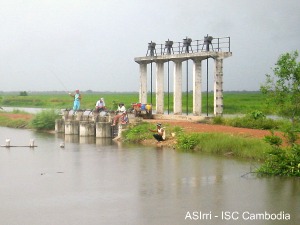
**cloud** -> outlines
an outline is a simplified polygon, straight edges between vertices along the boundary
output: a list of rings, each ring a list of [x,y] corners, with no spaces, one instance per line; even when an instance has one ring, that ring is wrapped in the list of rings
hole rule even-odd
[[[257,90],[265,75],[275,63],[280,54],[299,49],[298,39],[300,32],[299,3],[295,0],[286,2],[278,0],[252,1],[215,0],[207,1],[189,0],[185,1],[173,0],[154,0],[150,2],[145,0],[130,0],[123,2],[113,0],[107,1],[85,0],[38,1],[30,0],[25,0],[0,1],[0,28],[2,32],[0,39],[0,58],[1,90],[5,91],[16,90],[29,90],[46,91],[61,89],[61,86],[49,71],[54,71],[69,89],[74,89],[102,91],[139,91],[139,66],[134,61],[135,57],[144,56],[147,51],[147,45],[151,40],[157,43],[162,43],[166,40],[180,41],[187,36],[194,40],[201,39],[208,34],[217,37],[230,36],[233,56],[224,61],[224,90]],[[26,79],[21,78],[21,74],[26,74]],[[242,85],[240,79],[245,81]]]

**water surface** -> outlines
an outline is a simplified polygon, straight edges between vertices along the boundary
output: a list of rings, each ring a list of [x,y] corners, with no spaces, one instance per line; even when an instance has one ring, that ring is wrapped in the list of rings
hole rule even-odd
[[[184,153],[170,149],[136,146],[127,146],[113,142],[109,139],[81,138],[74,136],[61,136],[30,131],[6,128],[0,128],[0,143],[4,146],[6,138],[11,138],[11,145],[27,145],[33,138],[38,147],[34,148],[23,147],[9,148],[1,147],[0,152],[0,224],[15,225],[59,225],[70,224],[74,225],[119,224],[141,225],[188,224],[287,224],[299,224],[300,194],[300,184],[299,179],[268,178],[257,178],[247,173],[255,168],[256,164],[249,162],[202,154]],[[267,220],[242,218],[259,213],[290,215],[290,220]],[[65,142],[65,148],[60,148],[61,142]]]

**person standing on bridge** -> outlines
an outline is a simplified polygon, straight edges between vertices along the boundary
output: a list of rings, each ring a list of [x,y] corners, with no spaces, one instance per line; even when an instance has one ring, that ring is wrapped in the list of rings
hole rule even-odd
[[[80,106],[81,95],[80,94],[78,89],[77,89],[74,94],[70,93],[68,94],[73,97],[74,97],[73,110],[73,115],[75,115],[75,113],[79,110]]]

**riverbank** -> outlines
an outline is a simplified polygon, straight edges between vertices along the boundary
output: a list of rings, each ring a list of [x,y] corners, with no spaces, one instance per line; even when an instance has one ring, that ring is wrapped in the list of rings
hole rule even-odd
[[[269,130],[264,130],[244,128],[235,127],[222,125],[216,125],[185,120],[176,120],[148,119],[144,119],[145,122],[153,124],[154,127],[156,123],[160,123],[164,126],[166,125],[174,127],[179,127],[183,129],[183,132],[188,134],[195,133],[222,133],[247,138],[251,138],[262,139],[266,136],[271,134]],[[172,135],[168,135],[166,141],[158,143],[153,139],[149,139],[142,141],[142,144],[147,145],[154,145],[170,147],[174,148],[176,144],[176,136],[172,138]],[[283,139],[284,137],[282,132],[277,131],[273,133]]]
[[[29,113],[22,112],[15,110],[17,111],[9,112],[3,111],[5,112],[0,112],[0,126],[6,127],[17,128],[28,128],[29,124],[32,119],[34,115]]]
[[[160,123],[164,126],[166,125],[174,127],[178,127],[182,128],[184,133],[200,133],[204,132],[209,133],[224,133],[232,135],[238,135],[244,137],[263,139],[266,135],[270,135],[270,131],[266,130],[262,130],[245,128],[234,127],[222,125],[216,125],[205,123],[200,123],[196,121],[185,120],[165,119],[144,119],[143,121],[151,124],[155,127],[155,123]],[[14,112],[0,112],[0,126],[19,128],[25,128],[33,118],[34,114],[27,113],[19,111]],[[176,136],[174,137],[168,134],[167,140],[159,144],[163,146],[173,147],[176,142]],[[142,141],[147,145],[156,145],[156,140],[152,139]],[[283,137],[283,133],[278,131],[274,134]],[[20,122],[23,126],[19,127]]]

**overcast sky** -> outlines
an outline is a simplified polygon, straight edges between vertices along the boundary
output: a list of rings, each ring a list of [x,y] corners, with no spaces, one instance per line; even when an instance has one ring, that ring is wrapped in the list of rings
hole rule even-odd
[[[221,37],[230,36],[232,57],[224,59],[224,90],[259,90],[260,85],[265,82],[265,74],[271,72],[280,54],[300,49],[300,0],[212,0],[208,1],[196,0],[128,0],[124,1],[116,0],[0,0],[0,73],[1,81],[0,91],[71,91],[77,89],[99,91],[139,91],[139,65],[134,61],[135,57],[146,56],[148,42],[164,43],[168,39],[181,42],[183,38],[202,39],[208,34],[214,37]],[[212,90],[212,73],[208,81]],[[201,81],[206,87],[206,75]],[[213,68],[209,68],[209,73],[213,72]]]

